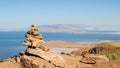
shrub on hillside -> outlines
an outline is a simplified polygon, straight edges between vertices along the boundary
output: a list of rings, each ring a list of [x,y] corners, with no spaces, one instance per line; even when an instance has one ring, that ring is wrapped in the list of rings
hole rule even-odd
[[[116,53],[111,53],[107,55],[107,58],[110,60],[120,60],[120,55],[119,55]]]

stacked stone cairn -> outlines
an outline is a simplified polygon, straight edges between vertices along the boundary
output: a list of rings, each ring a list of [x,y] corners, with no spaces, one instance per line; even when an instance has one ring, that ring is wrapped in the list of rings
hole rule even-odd
[[[26,33],[25,38],[26,36],[26,40],[22,43],[27,46],[28,46],[28,47],[25,52],[22,52],[20,53],[21,57],[20,55],[20,60],[22,68],[57,68],[55,67],[60,68],[65,68],[66,64],[66,63],[63,57],[56,53],[49,52],[50,49],[45,45],[45,41],[44,43],[41,33],[40,35],[38,29],[35,25],[31,25],[31,26],[30,30]]]
[[[43,50],[44,51],[49,51],[49,49],[46,45],[45,47],[45,41],[44,43],[41,33],[40,35],[38,29],[35,25],[31,25],[31,28],[30,29],[25,36],[26,38],[26,39],[23,43],[23,44],[28,46],[28,48],[38,48]]]

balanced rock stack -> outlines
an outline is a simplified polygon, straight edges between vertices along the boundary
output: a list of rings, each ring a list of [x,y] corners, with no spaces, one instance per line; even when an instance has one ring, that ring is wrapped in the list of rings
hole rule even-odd
[[[25,36],[26,38],[26,39],[23,43],[23,44],[28,46],[28,48],[39,48],[43,50],[44,51],[48,51],[50,49],[44,45],[45,43],[43,40],[41,33],[40,35],[38,29],[35,25],[31,25],[31,28],[30,29]]]
[[[60,68],[64,68],[66,64],[66,63],[63,57],[62,57],[58,54],[50,52],[49,53],[49,49],[46,45],[45,47],[45,42],[43,41],[41,33],[40,35],[38,29],[36,26],[32,25],[30,29],[25,36],[26,36],[26,39],[23,43],[23,44],[28,46],[28,47],[25,52],[20,53],[21,57],[20,56],[20,60],[22,67],[23,68],[57,68],[55,67]]]

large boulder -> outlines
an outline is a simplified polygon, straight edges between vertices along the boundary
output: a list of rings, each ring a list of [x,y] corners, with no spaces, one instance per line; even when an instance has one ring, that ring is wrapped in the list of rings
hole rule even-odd
[[[39,57],[53,64],[58,67],[65,67],[66,63],[63,57],[62,57],[58,54],[50,52],[46,52],[38,48],[32,49],[33,48],[28,48],[26,51],[27,54],[34,55]]]
[[[22,57],[21,55],[21,67],[24,68],[54,68],[56,67],[52,64],[38,57],[32,56],[23,55]]]
[[[94,64],[104,62],[108,62],[109,60],[105,55],[93,54],[86,54],[85,57],[82,58],[81,57],[80,62],[88,64]]]

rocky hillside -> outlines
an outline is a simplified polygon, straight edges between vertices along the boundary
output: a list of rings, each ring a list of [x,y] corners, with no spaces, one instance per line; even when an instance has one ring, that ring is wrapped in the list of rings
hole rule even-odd
[[[120,47],[119,47],[116,45],[112,43],[108,42],[104,42],[104,43],[99,44],[95,46],[95,47],[90,49],[89,52],[89,53],[96,54],[101,54],[105,55],[109,53],[119,53],[120,51]]]
[[[103,42],[99,44],[94,47],[90,48],[86,48],[81,50],[77,50],[70,53],[76,55],[82,55],[83,56],[87,54],[98,54],[108,56],[112,55],[116,55],[116,56],[120,57],[120,47],[118,45],[114,44],[111,42]]]

